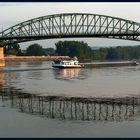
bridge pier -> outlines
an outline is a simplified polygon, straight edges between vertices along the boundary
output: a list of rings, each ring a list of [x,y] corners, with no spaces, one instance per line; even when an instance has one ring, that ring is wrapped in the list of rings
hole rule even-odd
[[[3,47],[0,47],[0,68],[5,66],[4,54],[4,50]]]

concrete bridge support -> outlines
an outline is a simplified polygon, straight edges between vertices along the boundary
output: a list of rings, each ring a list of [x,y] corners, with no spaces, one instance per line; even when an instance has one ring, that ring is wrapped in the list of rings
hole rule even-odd
[[[0,47],[0,68],[5,66],[4,54],[4,50],[3,47]]]

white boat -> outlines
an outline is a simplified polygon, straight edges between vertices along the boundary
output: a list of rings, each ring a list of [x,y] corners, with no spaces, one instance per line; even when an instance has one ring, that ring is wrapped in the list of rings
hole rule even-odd
[[[52,65],[52,67],[59,68],[79,68],[83,66],[81,65],[80,65],[77,57],[75,57],[73,58],[58,59],[54,59]]]

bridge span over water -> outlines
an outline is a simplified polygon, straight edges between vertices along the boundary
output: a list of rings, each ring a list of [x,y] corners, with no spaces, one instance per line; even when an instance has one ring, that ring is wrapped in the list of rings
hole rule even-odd
[[[116,17],[95,14],[81,13],[64,13],[60,14],[57,14],[39,17],[22,22],[0,32],[0,66],[4,66],[3,47],[4,47],[10,44],[38,40],[46,39],[63,38],[80,38],[84,37],[84,38],[88,37],[93,38],[91,37],[106,38],[122,39],[127,40],[140,41],[140,23],[133,21]]]
[[[0,32],[0,41],[3,46],[7,45],[11,43],[16,43],[45,39],[63,38],[67,38],[92,37],[107,38],[122,39],[129,40],[140,41],[140,23],[133,21],[116,17],[95,14],[81,13],[63,13],[61,14],[57,14],[39,17],[22,22]]]

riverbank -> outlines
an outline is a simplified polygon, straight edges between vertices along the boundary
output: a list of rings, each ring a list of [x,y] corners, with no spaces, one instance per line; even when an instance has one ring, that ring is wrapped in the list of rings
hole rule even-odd
[[[5,58],[4,56],[5,62],[12,62],[10,61],[14,62],[21,61],[19,62],[24,61],[47,61],[60,58],[66,58],[69,56],[6,56]]]

